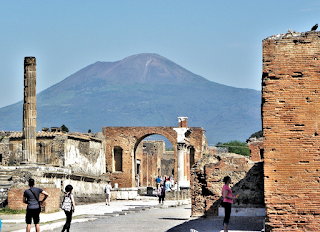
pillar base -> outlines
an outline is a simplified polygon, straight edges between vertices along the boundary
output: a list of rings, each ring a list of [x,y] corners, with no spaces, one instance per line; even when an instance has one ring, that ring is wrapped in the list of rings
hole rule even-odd
[[[190,181],[180,181],[179,180],[178,185],[180,189],[183,188],[190,188]]]

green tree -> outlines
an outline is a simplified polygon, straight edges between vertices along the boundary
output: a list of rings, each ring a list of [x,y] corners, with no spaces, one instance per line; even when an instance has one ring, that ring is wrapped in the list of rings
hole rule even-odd
[[[223,148],[225,147],[228,148],[228,152],[230,153],[234,153],[239,154],[244,156],[248,156],[250,155],[250,151],[248,147],[246,142],[236,141],[238,140],[233,140],[226,143],[222,143],[220,142],[215,146]]]
[[[68,133],[69,131],[69,129],[63,124],[61,127],[62,132],[64,132]]]

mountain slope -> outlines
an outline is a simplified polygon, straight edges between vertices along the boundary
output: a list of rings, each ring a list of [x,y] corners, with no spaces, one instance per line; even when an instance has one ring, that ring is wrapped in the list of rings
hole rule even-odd
[[[82,69],[53,86],[43,91],[37,95],[37,107],[38,111],[37,128],[66,125],[72,131],[87,132],[90,128],[93,132],[100,131],[103,126],[177,126],[177,116],[188,116],[188,126],[204,127],[209,144],[237,139],[243,141],[253,133],[261,129],[260,105],[261,95],[259,91],[231,87],[211,82],[202,77],[194,74],[165,58],[155,54],[138,54],[116,62],[97,62]],[[22,102],[14,104],[0,109],[0,130],[22,130]]]

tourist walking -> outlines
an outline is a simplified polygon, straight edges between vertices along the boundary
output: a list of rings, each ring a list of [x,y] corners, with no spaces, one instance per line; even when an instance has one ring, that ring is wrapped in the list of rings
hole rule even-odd
[[[106,186],[105,187],[105,191],[104,189],[106,196],[106,205],[110,206],[111,193],[112,187],[110,183],[110,181],[108,181]]]
[[[162,204],[160,203],[164,204],[165,194],[165,185],[163,184],[161,185],[160,186],[157,191],[157,193],[159,200],[159,204]]]
[[[161,179],[159,175],[156,179],[157,188],[161,187],[160,186]]]
[[[171,181],[170,178],[167,180],[166,179],[165,186],[165,191],[171,191],[172,187]]]
[[[66,217],[66,222],[63,227],[62,230],[62,232],[66,231],[69,232],[71,224],[72,216],[75,210],[75,203],[73,193],[72,194],[73,186],[71,185],[67,185],[65,188],[64,198],[62,203],[62,207],[60,207],[64,210]]]
[[[136,174],[135,178],[136,186],[137,187],[139,187],[139,174]]]
[[[237,198],[239,196],[237,195],[232,195],[232,192],[229,186],[231,183],[231,179],[229,176],[225,176],[223,181],[224,181],[225,184],[222,189],[223,202],[222,205],[225,209],[225,215],[223,223],[224,227],[224,232],[227,232],[228,230],[228,226],[231,213],[231,205],[233,204],[233,200]]]
[[[39,215],[41,211],[41,206],[43,206],[45,201],[49,195],[48,193],[41,189],[33,186],[35,185],[34,180],[34,179],[30,178],[28,182],[30,188],[24,191],[23,198],[23,203],[28,204],[27,206],[26,213],[26,225],[27,223],[26,232],[30,232],[32,220],[34,221],[35,227],[36,232],[40,232],[40,224],[39,226],[40,219]],[[40,194],[44,195],[43,201],[39,201]]]

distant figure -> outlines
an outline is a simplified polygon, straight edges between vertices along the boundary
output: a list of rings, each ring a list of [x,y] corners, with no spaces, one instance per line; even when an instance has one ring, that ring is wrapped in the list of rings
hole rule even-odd
[[[172,187],[172,184],[170,179],[166,181],[165,184],[165,191],[170,191]]]
[[[160,186],[161,179],[159,175],[156,179],[157,188],[161,187]]]
[[[41,206],[43,206],[44,202],[49,195],[48,193],[39,188],[35,187],[34,186],[34,179],[30,178],[28,182],[29,182],[29,186],[30,188],[26,190],[25,191],[23,195],[23,203],[28,204],[27,206],[26,215],[26,221],[27,227],[25,231],[30,232],[32,219],[35,225],[36,232],[40,232],[40,228],[39,223],[40,219],[39,215],[41,211]],[[44,199],[40,202],[39,199],[40,194],[44,194]]]
[[[164,204],[165,194],[165,187],[166,186],[162,185],[158,187],[157,193],[159,200],[159,204],[162,204],[160,203]]]
[[[139,187],[139,174],[136,174],[135,178],[136,186],[137,187]]]
[[[318,27],[318,24],[315,24],[311,29],[311,31],[316,31]]]
[[[105,187],[105,191],[104,189],[106,196],[106,205],[110,206],[111,193],[112,187],[110,183],[110,181],[108,181],[106,186]]]
[[[72,185],[68,185],[65,187],[64,200],[63,198],[62,209],[64,210],[66,217],[66,222],[63,227],[62,232],[66,231],[69,232],[71,224],[72,216],[75,210],[75,203],[73,193],[72,194],[73,187]]]
[[[225,185],[223,187],[222,191],[223,201],[222,205],[225,209],[225,215],[223,223],[224,225],[224,232],[228,232],[228,226],[231,213],[231,206],[233,202],[233,200],[237,198],[239,196],[237,195],[232,196],[232,192],[229,186],[231,183],[231,179],[229,176],[225,176],[223,182],[224,180]]]

